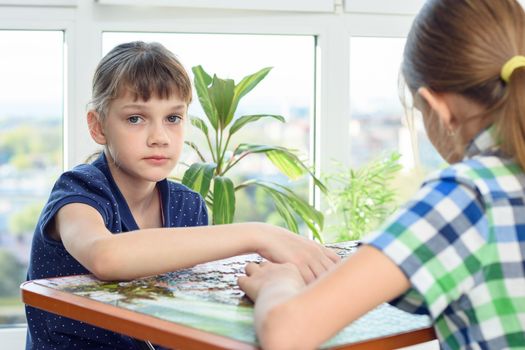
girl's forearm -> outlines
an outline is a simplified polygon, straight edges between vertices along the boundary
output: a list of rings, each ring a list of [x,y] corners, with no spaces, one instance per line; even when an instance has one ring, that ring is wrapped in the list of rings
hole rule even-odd
[[[301,335],[295,333],[293,317],[297,314],[293,312],[295,308],[292,298],[300,292],[300,288],[296,284],[290,283],[280,280],[279,283],[274,283],[269,286],[265,286],[257,298],[257,302],[255,308],[255,327],[258,335],[259,341],[264,349],[273,349],[277,350],[294,349],[298,349],[297,342]],[[314,347],[301,343],[299,349],[307,350]]]
[[[333,336],[346,325],[355,320],[384,301],[390,300],[407,290],[410,286],[402,271],[386,256],[377,249],[364,245],[354,255],[311,284],[305,287],[301,280],[282,265],[276,264],[268,264],[260,265],[248,264],[246,268],[246,276],[239,278],[239,285],[252,299],[256,299],[255,314],[255,323],[260,342],[265,349],[311,349],[315,348]]]
[[[263,242],[259,237],[264,230],[265,224],[255,223],[243,223],[239,224],[178,228],[148,229],[105,237],[98,240],[93,244],[93,252],[96,256],[95,265],[92,272],[99,278],[107,280],[116,279],[130,279],[172,271],[193,266],[200,263],[258,251]]]

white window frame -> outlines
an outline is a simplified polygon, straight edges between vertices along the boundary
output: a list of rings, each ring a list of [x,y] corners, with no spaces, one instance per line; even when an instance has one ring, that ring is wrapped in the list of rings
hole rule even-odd
[[[0,6],[12,6],[21,7],[25,6],[32,7],[75,7],[78,0],[0,0]]]
[[[377,0],[344,0],[344,10],[349,13],[358,13],[381,14],[386,14],[390,15],[394,14],[409,15],[415,15],[422,7],[426,0],[397,0],[393,1]]]
[[[215,0],[97,0],[99,4],[108,5],[135,6],[157,6],[168,7],[191,8],[205,8],[224,9],[247,10],[284,11],[307,12],[333,12],[335,7],[335,0],[252,0],[248,1],[244,0],[223,0],[219,1]]]
[[[66,77],[64,87],[64,170],[84,161],[97,147],[90,138],[85,120],[86,106],[90,98],[92,74],[102,54],[102,33],[106,31],[129,31],[197,33],[311,35],[317,36],[317,64],[314,139],[310,153],[315,161],[317,173],[333,170],[333,159],[349,165],[350,144],[348,129],[350,112],[349,95],[350,87],[349,78],[350,36],[385,37],[405,37],[413,18],[412,12],[404,10],[385,14],[385,9],[391,9],[392,0],[346,0],[344,9],[341,0],[334,0],[335,10],[329,13],[319,13],[299,11],[265,11],[168,7],[146,7],[105,5],[92,0],[40,0],[21,0],[21,6],[14,6],[18,1],[0,0],[0,29],[15,30],[61,30],[65,31],[66,55]],[[366,12],[358,3],[372,5]],[[10,331],[8,327],[0,335]]]

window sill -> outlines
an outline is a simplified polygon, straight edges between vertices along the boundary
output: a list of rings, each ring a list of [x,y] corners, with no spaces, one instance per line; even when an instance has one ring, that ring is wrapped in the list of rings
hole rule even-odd
[[[26,338],[26,334],[27,326],[25,325],[13,325],[12,327],[0,328],[0,344],[2,344],[2,348],[16,350],[21,349],[19,350],[25,349]]]

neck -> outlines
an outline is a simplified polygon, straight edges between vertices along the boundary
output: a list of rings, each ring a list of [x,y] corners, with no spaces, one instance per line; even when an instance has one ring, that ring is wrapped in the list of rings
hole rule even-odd
[[[494,118],[487,114],[485,107],[460,95],[456,95],[452,101],[455,102],[450,105],[452,113],[457,117],[458,126],[455,135],[458,154],[461,154],[461,158],[463,158],[466,148],[475,137],[494,122]]]
[[[147,181],[137,181],[137,179],[126,175],[115,163],[111,158],[106,155],[110,171],[112,176],[120,191],[124,197],[130,209],[134,213],[141,213],[146,211],[146,209],[151,208],[151,204],[156,202],[158,198],[158,192],[155,182]]]
[[[459,130],[458,135],[460,139],[460,143],[464,154],[465,151],[468,146],[479,133],[490,126],[494,122],[493,118],[487,116],[481,115],[476,115],[466,119]]]
[[[147,209],[151,208],[153,203],[158,203],[158,191],[155,183],[144,183],[139,186],[135,183],[133,187],[127,186],[120,183],[115,180],[130,209],[134,213],[142,213],[147,211]]]

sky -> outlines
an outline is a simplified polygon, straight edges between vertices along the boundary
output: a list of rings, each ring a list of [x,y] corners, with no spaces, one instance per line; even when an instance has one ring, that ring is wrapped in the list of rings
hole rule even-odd
[[[273,98],[278,103],[305,104],[313,97],[314,38],[310,36],[263,36],[243,35],[239,36],[225,35],[174,34],[150,33],[103,33],[103,55],[119,43],[133,40],[158,41],[163,43],[176,54],[189,71],[193,65],[201,64],[209,73],[215,73],[224,78],[232,78],[238,81],[244,76],[269,66],[274,67],[266,79],[262,82],[256,97],[260,99]],[[4,52],[0,57],[0,114],[17,115],[31,113],[54,117],[61,112],[63,89],[63,33],[58,31],[0,31],[0,44]],[[274,54],[278,52],[284,52],[293,48],[293,55]],[[310,75],[304,74],[305,70],[313,73]],[[295,59],[302,56],[301,60]]]
[[[402,108],[398,98],[398,78],[402,57],[403,48],[406,40],[403,38],[383,38],[355,37],[350,39],[350,77],[350,97],[352,112],[363,114],[370,114],[393,111],[401,114]]]
[[[257,100],[273,101],[277,104],[308,104],[313,96],[314,40],[311,36],[245,35],[149,33],[103,33],[103,54],[119,43],[133,40],[160,41],[176,54],[189,71],[193,65],[201,64],[208,73],[215,73],[224,78],[232,78],[238,81],[244,76],[268,66],[275,67],[257,90],[257,96],[247,96],[245,102],[257,104]],[[56,117],[62,114],[63,78],[63,33],[59,31],[0,31],[0,43],[3,53],[0,57],[0,115],[18,115],[37,114],[44,117]],[[351,38],[351,102],[353,111],[363,113],[400,108],[399,102],[392,96],[397,96],[397,78],[404,39],[386,38]],[[384,60],[384,52],[389,52],[390,60]],[[312,75],[303,73],[312,71]]]
[[[286,112],[289,106],[308,106],[313,101],[314,59],[314,38],[310,36],[241,35],[213,34],[140,33],[139,33],[103,33],[103,54],[107,53],[113,47],[121,43],[136,40],[160,42],[175,54],[190,73],[193,66],[200,65],[211,75],[216,74],[221,78],[235,79],[236,84],[245,76],[256,72],[265,67],[273,67],[269,74],[257,87],[256,93],[250,93],[243,98],[240,108],[247,105],[253,106],[255,110],[278,114]],[[201,115],[201,110],[198,103],[193,103],[190,107],[190,113]],[[289,55],[279,54],[283,52],[291,52]]]
[[[59,31],[6,31],[0,30],[0,46],[2,50],[0,57],[0,117],[6,115],[25,115],[32,114],[47,117],[54,117],[61,116],[62,112],[63,80],[63,33]]]

